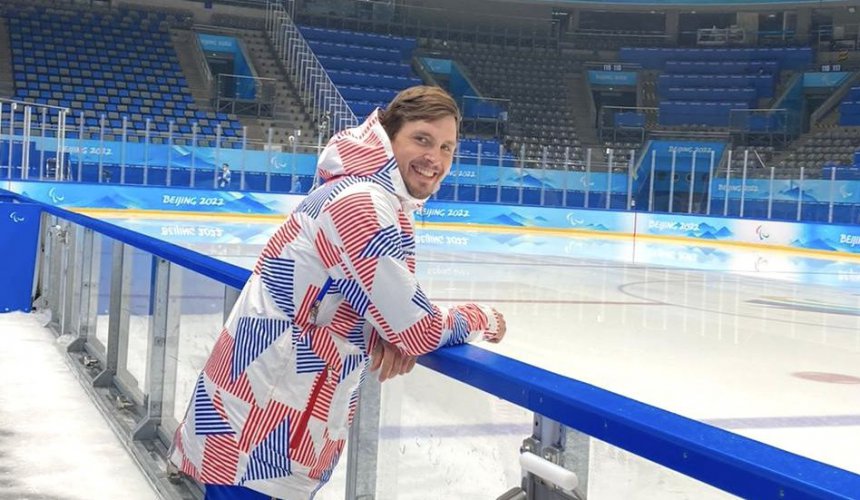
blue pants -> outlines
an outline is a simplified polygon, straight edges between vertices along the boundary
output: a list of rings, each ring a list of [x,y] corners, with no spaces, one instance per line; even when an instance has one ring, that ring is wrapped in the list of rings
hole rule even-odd
[[[274,498],[245,487],[237,486],[211,485],[205,485],[205,493],[204,500],[271,500]]]

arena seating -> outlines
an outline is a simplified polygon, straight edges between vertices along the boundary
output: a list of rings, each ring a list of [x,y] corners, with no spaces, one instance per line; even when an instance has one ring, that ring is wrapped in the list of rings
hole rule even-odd
[[[526,160],[534,165],[542,159],[544,146],[549,164],[560,165],[564,159],[566,149],[570,160],[581,160],[584,155],[582,145],[577,133],[571,94],[568,89],[571,75],[576,69],[574,61],[560,59],[557,51],[546,49],[533,48],[512,49],[494,45],[448,42],[427,39],[421,47],[456,60],[467,69],[473,82],[494,98],[510,99],[509,120],[504,140],[506,146],[510,145],[513,153],[519,155],[520,147],[524,150]]]
[[[359,119],[365,117],[378,107],[385,107],[400,90],[424,83],[413,73],[410,62],[417,43],[415,39],[318,27],[302,26],[300,31],[344,99]],[[494,139],[465,138],[460,142],[460,158],[477,159],[479,142],[481,145],[481,160],[486,163],[498,163],[500,143]],[[513,164],[513,157],[508,155],[507,162]]]
[[[400,90],[423,82],[413,74],[409,61],[416,46],[416,39],[333,29],[301,26],[300,31],[344,99],[360,120],[378,107],[384,107]]]
[[[98,127],[101,115],[105,116],[107,128],[117,130],[122,127],[122,118],[127,116],[129,129],[143,131],[147,117],[151,119],[152,143],[165,142],[170,120],[175,122],[175,133],[191,135],[193,122],[199,125],[199,136],[214,137],[219,123],[226,142],[241,146],[235,139],[241,136],[242,125],[230,114],[200,111],[195,104],[180,67],[169,36],[167,14],[124,9],[85,13],[53,8],[10,8],[5,11],[10,33],[13,69],[17,99],[70,108],[73,115],[69,119],[71,138],[77,135],[77,113],[84,112],[86,127]]]
[[[714,127],[728,127],[732,110],[757,108],[760,99],[773,97],[780,71],[788,69],[803,69],[812,62],[812,49],[800,47],[779,48],[715,48],[701,49],[679,48],[622,48],[619,55],[621,61],[641,64],[643,68],[662,71],[657,80],[657,91],[659,95],[659,124],[668,126],[689,125],[702,125]]]
[[[843,126],[860,126],[860,87],[852,87],[839,106],[839,124]]]
[[[809,178],[829,177],[829,173],[822,173],[822,168],[825,164],[852,165],[855,160],[855,152],[860,146],[860,126],[850,126],[818,131],[802,137],[787,155],[776,162],[778,176],[784,178],[798,178],[800,173],[800,167],[804,167],[804,177]]]

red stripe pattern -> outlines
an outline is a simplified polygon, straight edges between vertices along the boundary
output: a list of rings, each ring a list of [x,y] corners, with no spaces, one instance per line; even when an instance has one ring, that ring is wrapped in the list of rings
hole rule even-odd
[[[219,333],[195,391],[200,401],[211,401],[211,407],[191,407],[209,419],[200,423],[202,429],[210,420],[237,432],[195,433],[195,418],[183,421],[176,433],[170,460],[184,473],[203,483],[263,487],[266,494],[280,498],[307,499],[329,478],[345,443],[330,437],[346,435],[343,422],[352,422],[357,407],[356,386],[365,374],[369,352],[383,337],[412,356],[482,335],[492,339],[492,326],[501,323],[487,318],[489,309],[467,304],[444,312],[426,299],[415,278],[415,244],[410,211],[421,204],[396,188],[397,165],[391,160],[387,138],[375,114],[359,127],[336,134],[320,157],[320,176],[329,182],[291,215],[266,243],[250,280],[235,304],[230,323]],[[233,325],[266,324],[277,321],[280,335],[272,336],[267,328],[242,329],[238,343]],[[327,280],[331,286],[316,308],[314,304]],[[366,329],[375,332],[365,340]],[[342,398],[338,390],[352,393]]]

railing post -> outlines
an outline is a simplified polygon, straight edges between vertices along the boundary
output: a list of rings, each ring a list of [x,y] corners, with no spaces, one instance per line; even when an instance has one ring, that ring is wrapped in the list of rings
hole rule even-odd
[[[541,163],[542,173],[541,177],[540,202],[540,206],[545,206],[545,191],[546,181],[547,159],[547,149],[545,145],[542,150],[542,158]]]
[[[123,115],[122,122],[121,140],[120,161],[120,184],[124,185],[126,182],[126,151],[127,143],[128,121],[127,117]]]
[[[193,122],[191,126],[192,132],[191,158],[190,161],[190,172],[189,187],[195,187],[196,161],[196,154],[198,139],[198,126],[197,122]]]
[[[767,215],[767,219],[771,219],[772,217],[773,197],[773,193],[775,173],[775,167],[771,166],[770,168],[769,191],[768,202]]]
[[[267,133],[267,167],[266,172],[265,191],[270,193],[271,189],[272,160],[273,151],[272,153],[273,141],[273,129],[269,126]],[[292,152],[295,156],[295,147]],[[291,185],[291,191],[292,189],[292,183]]]
[[[697,151],[694,150],[692,153],[691,164],[691,170],[689,175],[690,189],[689,187],[688,210],[688,214],[692,214],[693,210],[693,201],[695,193],[696,175],[696,167]]]
[[[351,500],[376,498],[376,478],[379,442],[380,403],[381,399],[381,385],[375,377],[369,375],[361,386],[358,407],[349,431],[348,440],[350,444],[347,451],[347,461],[345,497]]]
[[[80,278],[79,261],[81,240],[79,232],[83,227],[70,224],[65,227],[65,241],[62,277],[63,281],[62,289],[63,299],[62,299],[61,335],[76,333],[76,324],[79,317],[77,308],[79,304],[80,290],[76,285],[76,280]]]
[[[213,189],[218,189],[218,171],[220,167],[221,163],[221,148],[222,128],[219,122],[216,126],[215,158],[213,174]]]
[[[58,180],[66,179],[63,173],[65,172],[65,160],[66,156],[65,139],[68,114],[69,110],[65,108],[60,111],[58,119],[57,146],[56,160],[55,177]]]
[[[480,199],[481,176],[482,154],[482,143],[479,142],[477,148],[476,172],[475,179],[475,194],[474,201],[479,203]]]
[[[713,198],[714,182],[714,174],[715,152],[711,150],[710,155],[709,169],[708,180],[708,193],[707,200],[706,215],[711,215],[711,206]]]
[[[104,174],[104,151],[105,147],[104,145],[105,123],[105,115],[101,113],[99,123],[99,142],[98,151],[99,155],[98,172],[98,182],[101,183],[103,182]]]
[[[649,180],[649,196],[648,211],[653,213],[654,197],[654,190],[656,167],[656,150],[652,149],[651,160],[651,164]]]
[[[77,181],[80,182],[82,181],[82,171],[84,151],[84,143],[85,121],[84,114],[82,111],[79,116],[78,146],[78,162]]]
[[[496,191],[496,203],[501,203],[501,188],[503,172],[503,151],[503,147],[501,144],[499,147],[499,154],[497,168]]]
[[[521,162],[519,170],[519,175],[518,198],[518,204],[521,205],[523,204],[524,192],[524,187],[525,169],[524,162]]]
[[[610,149],[609,153],[607,169],[606,178],[606,192],[605,209],[611,209],[612,183],[614,165],[614,149]]]
[[[14,125],[15,117],[15,111],[17,108],[17,103],[14,102],[10,104],[9,111],[9,127],[7,163],[7,178],[11,180],[13,177],[13,159],[14,139],[15,129]]]
[[[145,125],[144,159],[143,185],[148,185],[149,154],[150,139],[151,127],[151,118],[146,118]]]
[[[241,171],[240,180],[240,190],[244,191],[246,188],[246,163],[247,141],[247,126],[242,126],[242,146],[241,163],[240,167]]]
[[[676,162],[677,150],[672,151],[669,189],[668,212],[673,214],[674,200],[675,177],[676,173]]]
[[[145,398],[145,414],[132,433],[132,440],[151,440],[157,436],[157,430],[161,423],[164,398],[164,389],[167,343],[169,338],[177,334],[179,330],[179,303],[176,299],[170,300],[179,286],[179,272],[174,273],[172,263],[162,258],[153,256],[155,267],[155,277],[150,298],[153,310],[148,336],[148,341]]]
[[[167,186],[172,186],[172,160],[174,125],[174,121],[170,120],[168,124],[168,143],[166,163],[166,177],[165,181]]]
[[[589,204],[591,181],[591,169],[592,149],[588,148],[586,155],[586,160],[585,181],[584,185],[585,189],[584,198],[584,208],[589,208]]]
[[[629,155],[627,169],[627,192],[626,209],[629,210],[635,208],[632,191],[633,191],[633,184],[635,172],[634,173],[635,163],[635,150],[629,150]]]
[[[834,209],[835,197],[835,180],[836,168],[831,166],[830,189],[830,196],[828,212],[828,224],[833,222]]]
[[[744,156],[742,172],[742,177],[740,197],[740,202],[739,215],[742,219],[744,217],[745,209],[745,194],[748,171],[748,156],[749,150],[745,148],[744,152]]]
[[[3,113],[4,107],[2,102],[0,102],[0,136],[2,136],[3,117]],[[11,171],[7,171],[7,178],[11,180]],[[9,150],[11,153],[12,146],[11,142],[9,144]],[[10,140],[11,141],[11,133],[9,138]],[[0,164],[0,168],[2,168],[2,164]],[[1,138],[0,138],[1,141],[3,139]],[[8,169],[8,165],[7,163],[7,167]]]
[[[803,191],[804,182],[805,174],[805,167],[801,167],[800,172],[800,177],[798,187],[797,209],[796,214],[796,221],[801,221],[802,217]]]
[[[22,145],[21,166],[20,179],[29,179],[29,173],[30,157],[29,159],[31,136],[32,106],[25,106],[24,109],[23,136]]]
[[[110,293],[109,299],[107,344],[105,346],[105,360],[103,369],[92,381],[94,387],[108,387],[113,383],[113,378],[117,373],[118,366],[120,337],[128,338],[130,319],[130,311],[126,300],[130,295],[132,276],[131,256],[124,243],[114,240],[112,247]]]
[[[564,165],[563,190],[562,207],[567,207],[568,191],[569,164],[570,159],[569,152],[569,146],[566,146],[564,153]]]
[[[42,107],[41,110],[40,138],[42,145],[46,143],[47,109],[48,108]],[[39,180],[44,180],[45,176],[44,166],[45,164],[45,147],[40,147],[39,158]]]
[[[459,190],[461,171],[461,153],[460,155],[461,148],[457,146],[456,151],[456,157],[455,161],[456,165],[456,174],[454,177],[454,200],[459,202]]]
[[[723,216],[727,216],[728,212],[729,199],[731,191],[730,181],[731,181],[732,155],[732,150],[729,150],[728,155],[728,159],[726,173],[726,178],[725,195],[723,211]]]
[[[75,291],[77,316],[74,327],[76,337],[66,348],[68,352],[82,351],[89,335],[96,333],[96,322],[100,265],[100,249],[96,247],[100,240],[90,228],[75,226],[76,231],[82,232],[76,259]]]

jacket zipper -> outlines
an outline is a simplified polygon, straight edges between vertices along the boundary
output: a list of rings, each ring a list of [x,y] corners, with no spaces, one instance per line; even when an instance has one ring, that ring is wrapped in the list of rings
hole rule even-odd
[[[290,449],[297,449],[300,444],[301,437],[304,433],[307,427],[309,419],[319,396],[322,386],[328,380],[328,368],[327,365],[314,385],[309,401],[296,428],[295,434],[291,438],[289,444]]]

